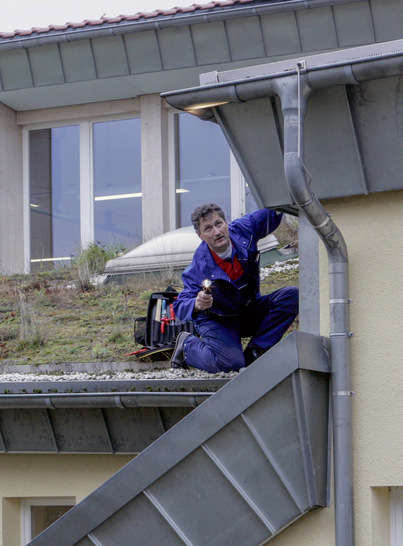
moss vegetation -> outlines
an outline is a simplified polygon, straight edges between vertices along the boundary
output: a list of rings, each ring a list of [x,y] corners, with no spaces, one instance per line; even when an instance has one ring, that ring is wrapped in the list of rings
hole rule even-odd
[[[179,273],[165,273],[158,276],[150,274],[133,276],[123,284],[112,282],[95,286],[89,282],[89,275],[84,283],[77,263],[66,269],[26,275],[0,276],[0,364],[51,364],[73,362],[83,363],[105,361],[130,361],[136,358],[123,356],[141,347],[134,342],[133,330],[135,317],[145,316],[150,294],[165,289],[169,284],[180,291],[182,287]],[[298,271],[272,273],[262,281],[262,293],[268,293],[282,286],[298,284]]]

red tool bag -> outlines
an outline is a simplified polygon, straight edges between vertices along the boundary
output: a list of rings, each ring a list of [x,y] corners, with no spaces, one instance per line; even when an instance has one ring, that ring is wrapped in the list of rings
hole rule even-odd
[[[134,328],[134,338],[136,343],[143,345],[143,348],[124,356],[133,355],[140,359],[150,358],[155,360],[170,359],[174,348],[177,335],[182,331],[194,333],[193,321],[181,321],[175,315],[173,308],[173,304],[178,295],[177,291],[169,286],[165,291],[153,293],[150,297],[146,317],[140,317],[135,319]]]

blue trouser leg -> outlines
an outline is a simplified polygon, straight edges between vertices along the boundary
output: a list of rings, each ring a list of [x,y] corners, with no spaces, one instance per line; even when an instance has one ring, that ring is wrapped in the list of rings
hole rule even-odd
[[[257,346],[263,349],[267,350],[273,346],[279,341],[298,315],[298,288],[294,287],[285,287],[260,298],[248,305],[241,332],[241,337],[251,337],[250,345]]]
[[[243,314],[237,319],[212,320],[208,315],[197,320],[195,327],[201,339],[194,336],[189,336],[183,348],[187,365],[214,373],[222,371],[237,371],[245,365],[241,341],[241,337],[251,337],[250,344],[266,350],[270,348],[278,342],[294,320],[298,313],[298,289],[294,287],[287,287],[261,297],[247,306]]]
[[[239,321],[234,321],[224,324],[206,317],[206,320],[197,323],[196,327],[198,334],[203,337],[201,339],[194,336],[189,336],[184,346],[184,351],[186,363],[191,366],[196,368],[203,369],[212,373],[217,373],[221,371],[237,371],[246,364],[245,362],[242,350],[241,338],[239,334],[240,328]]]

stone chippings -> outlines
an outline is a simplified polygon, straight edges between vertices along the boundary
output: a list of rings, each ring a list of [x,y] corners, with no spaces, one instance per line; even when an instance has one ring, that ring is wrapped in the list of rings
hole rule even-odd
[[[185,370],[168,368],[163,370],[154,370],[142,372],[124,371],[107,371],[95,373],[87,372],[76,372],[52,374],[53,373],[36,373],[30,372],[26,373],[18,372],[6,372],[0,373],[0,382],[13,382],[36,381],[40,382],[49,381],[87,381],[91,380],[102,381],[153,380],[192,379],[222,379],[220,378],[231,379],[238,375],[238,372],[232,372],[226,373],[222,372],[215,374],[196,369]]]

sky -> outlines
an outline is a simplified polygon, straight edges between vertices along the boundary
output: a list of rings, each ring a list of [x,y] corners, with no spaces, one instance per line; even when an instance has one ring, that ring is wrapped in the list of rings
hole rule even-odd
[[[175,6],[190,6],[197,0],[2,0],[1,4],[0,27],[0,32],[11,32],[17,29],[27,30],[36,27],[46,27],[52,24],[63,24],[67,22],[80,22],[86,19],[98,19],[102,16],[113,17],[123,14],[132,15],[138,12],[151,12],[157,9],[169,9]],[[207,0],[196,3],[204,4]]]

